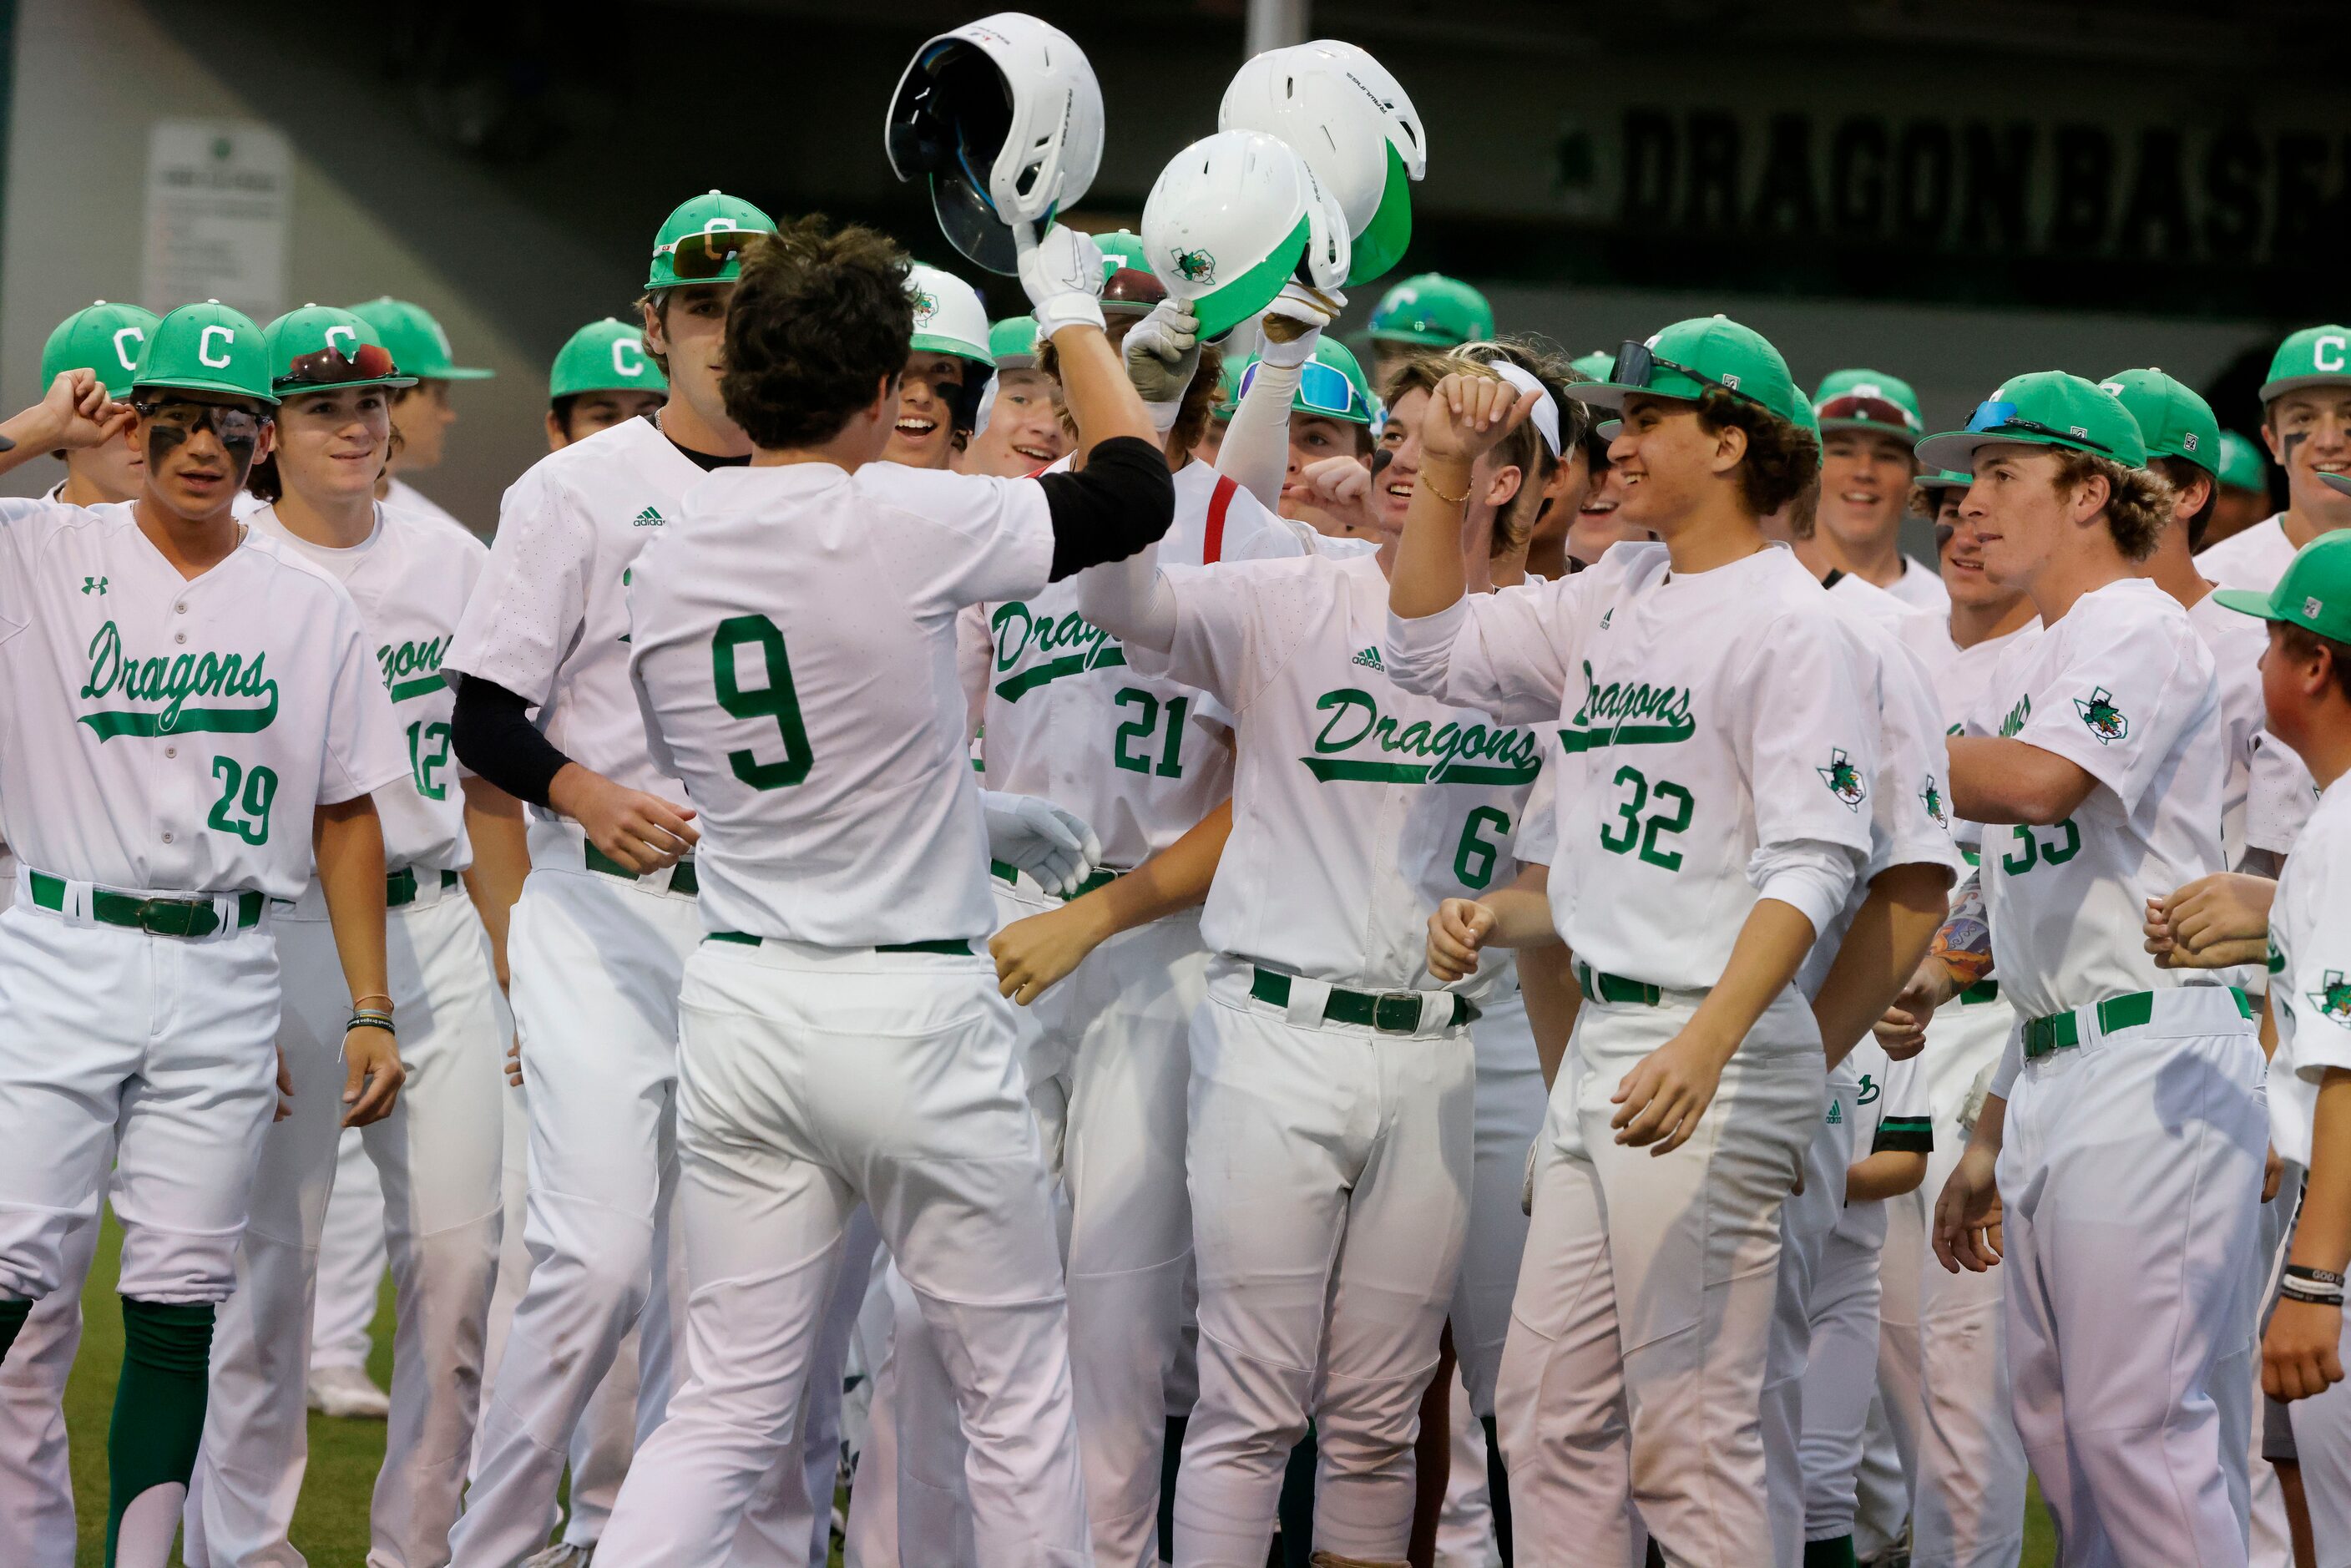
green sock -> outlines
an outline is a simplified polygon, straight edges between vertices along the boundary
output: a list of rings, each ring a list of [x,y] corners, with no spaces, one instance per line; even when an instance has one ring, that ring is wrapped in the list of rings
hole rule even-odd
[[[1802,1559],[1803,1568],[1855,1568],[1856,1561],[1852,1535],[1806,1542]]]
[[[209,1355],[215,1310],[212,1304],[166,1304],[122,1298],[125,1349],[109,1439],[110,1505],[105,1561],[114,1568],[126,1513],[143,1494],[157,1487],[176,1487],[183,1500],[197,1455],[205,1415]]]
[[[26,1299],[0,1299],[0,1360],[4,1360],[28,1317],[33,1302]]]

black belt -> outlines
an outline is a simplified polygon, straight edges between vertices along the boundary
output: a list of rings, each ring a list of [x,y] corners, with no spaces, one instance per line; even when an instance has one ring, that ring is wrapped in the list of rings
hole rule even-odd
[[[967,956],[974,956],[969,939],[943,939],[877,946],[871,950],[883,954],[915,954]],[[717,931],[706,934],[705,940],[753,946],[761,946],[765,939],[756,935],[733,931]]]
[[[1334,986],[1330,988],[1322,1020],[1373,1029],[1381,1032],[1416,1034],[1422,1027],[1422,992],[1406,990],[1368,994]],[[1255,967],[1250,996],[1277,1009],[1289,1007],[1294,977],[1259,966]],[[1481,1016],[1481,1010],[1458,993],[1451,993],[1450,1027],[1463,1027]]]

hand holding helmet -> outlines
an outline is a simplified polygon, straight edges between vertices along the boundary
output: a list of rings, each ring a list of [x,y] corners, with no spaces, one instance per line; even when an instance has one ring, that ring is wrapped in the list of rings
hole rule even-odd
[[[1128,377],[1145,403],[1155,410],[1169,410],[1170,423],[1197,370],[1201,350],[1197,319],[1183,302],[1170,298],[1162,300],[1148,315],[1130,329],[1122,344]]]
[[[1040,338],[1049,338],[1066,325],[1089,325],[1100,330],[1104,325],[1100,298],[1104,281],[1102,255],[1090,235],[1064,225],[1054,225],[1040,240],[1032,225],[1021,220],[1011,228],[1018,249],[1017,272],[1033,308]]]
[[[1270,365],[1287,368],[1301,366],[1314,354],[1322,330],[1334,322],[1346,305],[1344,294],[1330,293],[1291,280],[1267,308],[1260,325],[1263,345],[1260,357]]]

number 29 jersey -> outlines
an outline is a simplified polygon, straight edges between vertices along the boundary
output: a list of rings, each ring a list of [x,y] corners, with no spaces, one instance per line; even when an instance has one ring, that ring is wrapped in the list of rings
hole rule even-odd
[[[1049,579],[1054,541],[1045,493],[1038,484],[868,464],[852,474],[827,463],[717,470],[685,493],[682,523],[636,557],[630,591],[631,668],[655,765],[680,779],[698,812],[700,904],[706,927],[844,948],[985,937],[996,925],[984,824],[966,743],[966,706],[956,671],[956,616],[967,604],[1034,595]]]

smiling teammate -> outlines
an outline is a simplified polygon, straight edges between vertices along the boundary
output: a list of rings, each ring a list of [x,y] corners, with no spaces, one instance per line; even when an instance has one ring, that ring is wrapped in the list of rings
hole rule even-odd
[[[579,329],[559,351],[550,372],[547,429],[551,449],[558,449],[627,420],[654,415],[668,399],[668,382],[660,365],[646,352],[642,324],[607,317]]]
[[[392,412],[401,444],[379,488],[379,497],[404,510],[455,523],[458,520],[399,476],[428,471],[443,463],[448,429],[459,420],[450,396],[453,383],[493,378],[495,371],[455,365],[448,335],[439,321],[421,306],[385,296],[349,307],[371,326],[395,360],[418,380],[396,398]]]
[[[1823,436],[1817,537],[1835,566],[1882,589],[1913,607],[1940,613],[1949,606],[1938,575],[1906,556],[1898,547],[1899,528],[1908,509],[1911,481],[1918,469],[1912,447],[1925,431],[1915,392],[1906,382],[1870,369],[1834,371],[1814,391],[1812,405]]]
[[[2273,587],[2296,552],[2322,533],[2351,526],[2351,497],[2326,486],[2320,475],[2351,473],[2351,327],[2320,326],[2300,329],[2281,341],[2261,389],[2263,440],[2287,479],[2288,505],[2284,511],[2211,545],[2198,555],[2196,563],[2204,575],[2225,586],[2264,591]]]
[[[126,1342],[110,1441],[106,1562],[122,1568],[161,1568],[170,1553],[205,1416],[204,1366],[217,1303],[231,1294],[255,1161],[277,1103],[275,1029],[281,988],[269,907],[302,893],[315,860],[352,1010],[340,1031],[346,1117],[365,1124],[392,1110],[402,1078],[385,978],[382,837],[371,795],[408,771],[357,612],[334,580],[234,521],[231,505],[253,461],[267,452],[276,400],[260,328],[211,301],[178,308],[152,328],[131,390],[147,472],[137,501],[89,508],[22,500],[0,503],[0,724],[5,836],[20,855],[18,898],[0,918],[0,1355],[63,1274],[65,1240],[109,1192],[125,1234],[120,1281]],[[0,426],[16,445],[0,465],[118,436],[126,415],[87,371],[61,376],[43,403]]]
[[[1036,368],[1036,325],[1033,318],[1025,315],[993,323],[987,336],[996,372],[983,401],[979,426],[957,464],[958,470],[1010,478],[1033,474],[1063,455],[1069,445],[1056,406],[1050,380]]]

